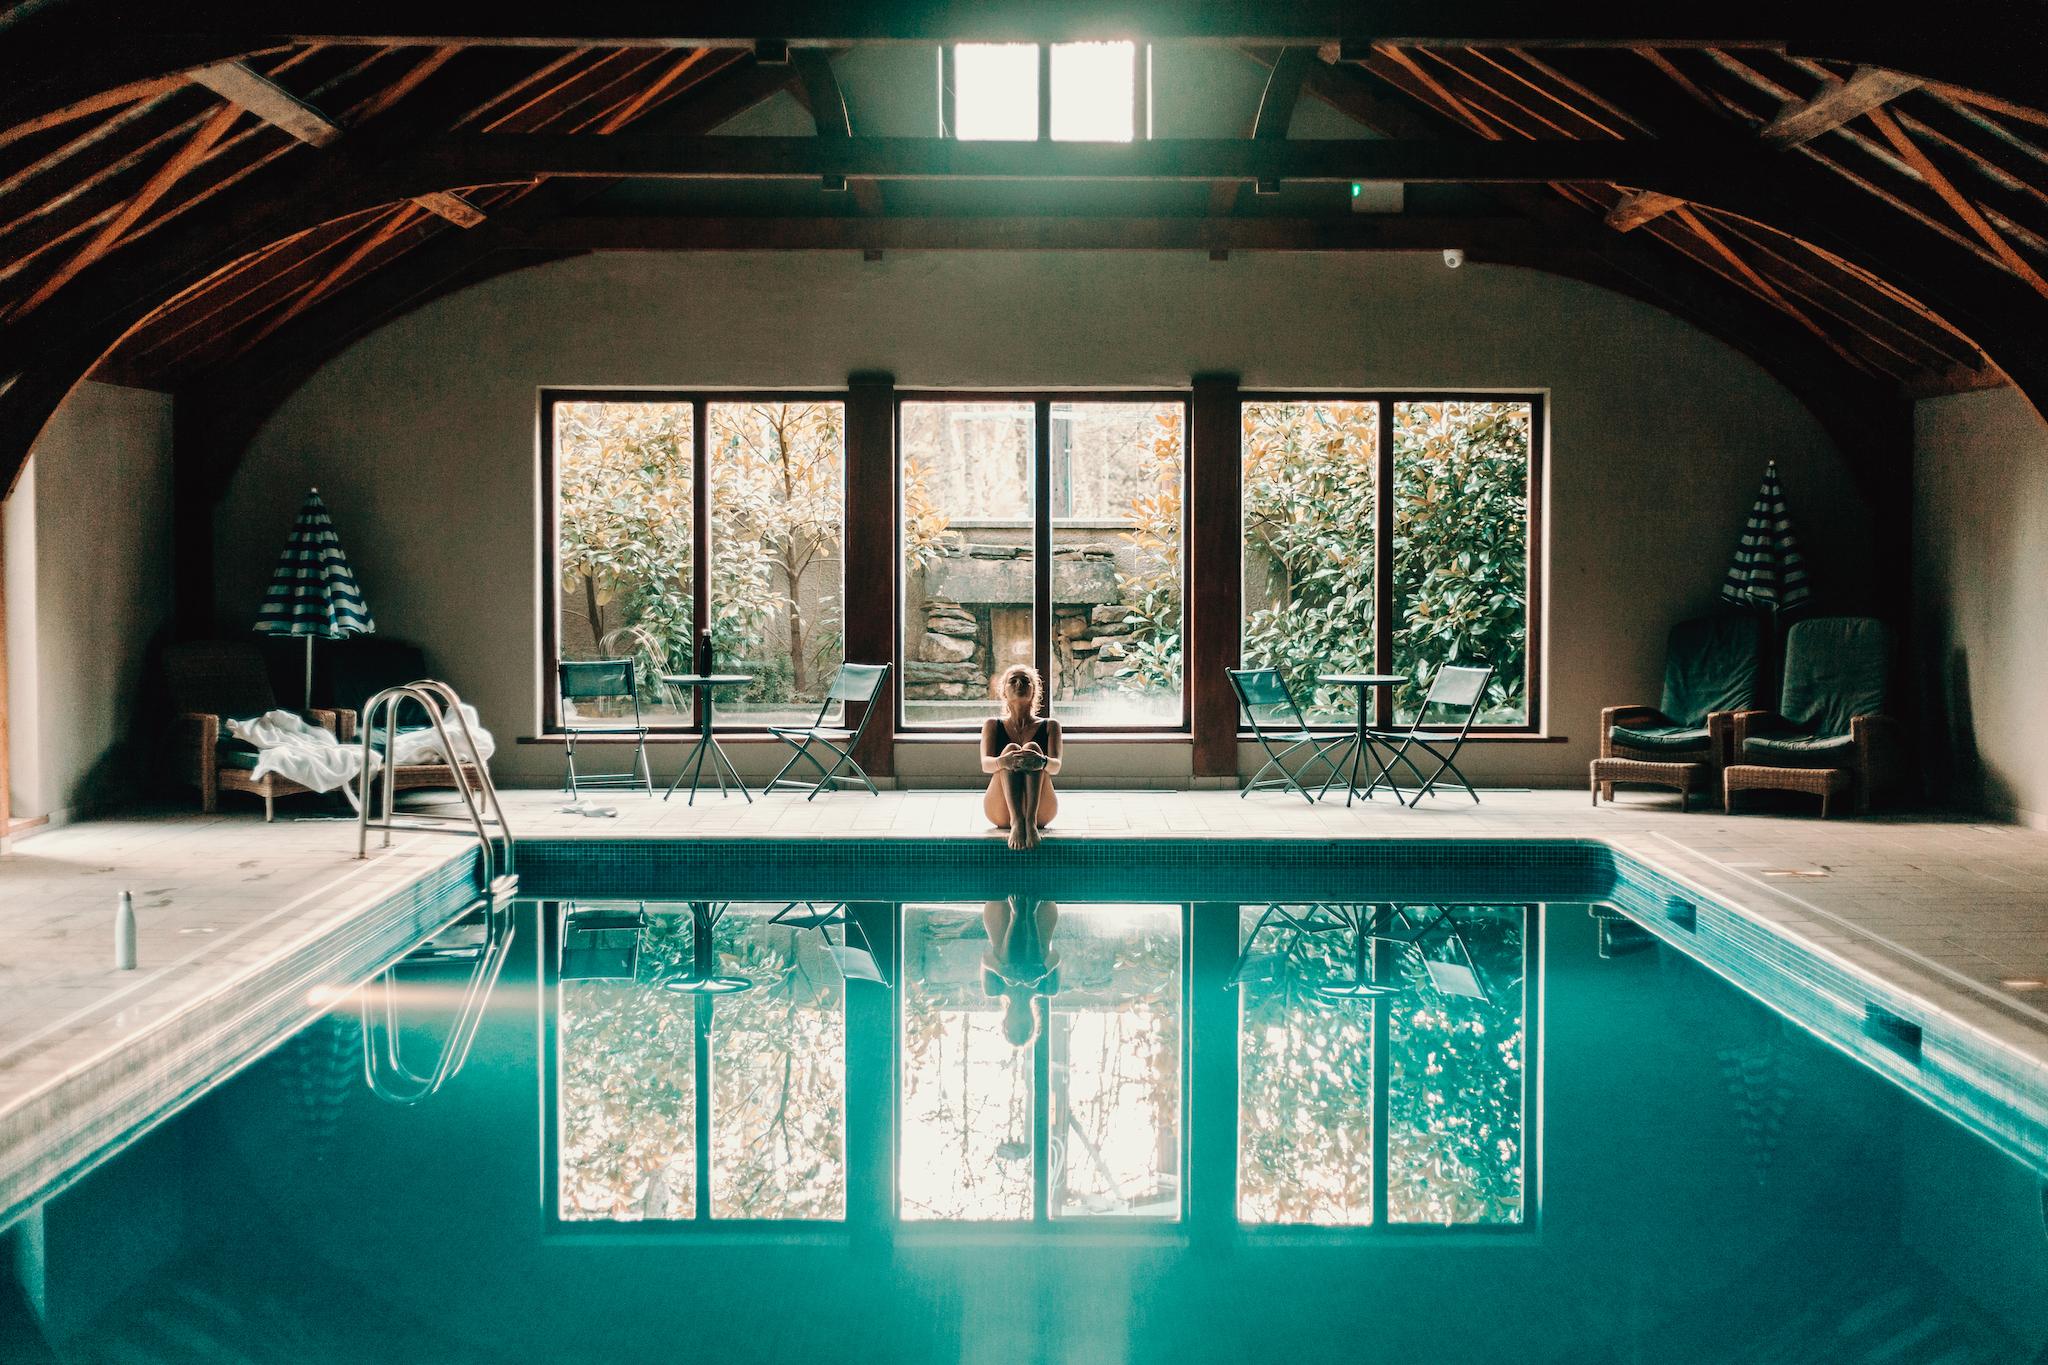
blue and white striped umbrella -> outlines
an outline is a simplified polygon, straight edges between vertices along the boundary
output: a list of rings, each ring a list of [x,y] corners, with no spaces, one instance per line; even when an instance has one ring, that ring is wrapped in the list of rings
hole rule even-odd
[[[313,639],[372,633],[376,628],[342,549],[326,509],[316,489],[310,489],[280,558],[253,629],[257,633],[303,637],[306,641],[306,705],[310,705]]]
[[[1801,606],[1810,596],[1806,570],[1790,523],[1774,461],[1769,463],[1720,593],[1723,601],[1780,612]]]

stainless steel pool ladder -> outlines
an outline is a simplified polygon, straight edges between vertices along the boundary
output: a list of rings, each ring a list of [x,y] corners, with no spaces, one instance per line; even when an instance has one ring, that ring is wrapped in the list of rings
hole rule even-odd
[[[454,950],[438,947],[433,939],[391,966],[361,991],[360,1004],[365,1080],[372,1093],[390,1103],[410,1106],[431,1097],[459,1072],[469,1056],[490,997],[508,959],[513,938],[511,910],[506,902],[486,897],[454,922],[460,926],[480,914],[486,927],[483,944]],[[449,961],[471,956],[474,964],[457,1016],[432,1068],[423,1074],[413,1070],[404,1061],[400,1044],[398,974],[404,961]]]
[[[369,833],[373,825],[383,830],[382,846],[389,847],[393,829],[474,835],[480,844],[481,889],[495,901],[510,897],[518,885],[513,870],[514,841],[486,761],[479,755],[459,696],[447,682],[424,679],[378,691],[364,707],[361,719],[363,789],[358,811],[358,859],[367,857]],[[382,796],[378,802],[372,764],[379,761],[373,741],[380,717],[384,724],[383,754],[395,752],[398,709],[405,700],[420,704],[435,730],[441,752],[448,760],[466,813],[461,816],[395,811],[396,763],[381,762]],[[465,764],[476,772],[483,806],[465,774]],[[452,741],[448,721],[451,714],[463,741],[459,749]],[[499,866],[498,838],[503,839],[502,872]]]

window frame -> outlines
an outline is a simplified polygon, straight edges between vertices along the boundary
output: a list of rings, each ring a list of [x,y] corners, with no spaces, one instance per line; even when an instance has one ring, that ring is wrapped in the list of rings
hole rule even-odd
[[[1109,38],[1101,42],[1133,42],[1132,70],[1132,144],[1152,140],[1152,44],[1142,40]],[[1031,46],[1037,50],[1037,142],[1053,142],[1051,52],[1055,42],[1010,43],[999,40],[974,40],[968,46]],[[940,44],[939,94],[940,100],[938,137],[958,142],[956,48],[963,44],[956,42]]]
[[[1031,502],[1033,510],[1033,663],[1046,681],[1048,714],[1052,709],[1051,514],[1050,408],[1057,403],[1147,403],[1179,405],[1182,416],[1181,596],[1184,646],[1192,607],[1189,546],[1192,529],[1190,487],[1192,394],[1190,390],[897,389],[892,417],[894,532],[891,563],[894,598],[894,666],[901,683],[895,690],[895,739],[961,739],[977,736],[980,720],[972,727],[908,721],[906,712],[908,675],[906,618],[908,575],[904,568],[903,472],[905,460],[902,408],[907,403],[1011,402],[1032,404],[1034,415]],[[1180,737],[1192,735],[1192,693],[1184,651],[1178,722],[1156,725],[1062,725],[1062,735],[1088,737]]]
[[[691,583],[693,634],[710,618],[710,550],[711,546],[708,411],[711,404],[758,402],[849,404],[847,389],[563,388],[541,389],[539,413],[541,540],[545,596],[541,627],[541,736],[565,736],[557,671],[561,656],[560,490],[555,414],[557,404],[590,402],[691,404],[692,408],[692,579]],[[693,734],[699,723],[696,691],[690,691],[683,720],[649,720],[650,737]],[[767,737],[769,725],[727,722],[718,722],[719,734],[736,737]],[[844,450],[841,454],[841,597],[844,593],[844,548],[847,469]]]
[[[1519,725],[1473,724],[1471,738],[1545,738],[1543,626],[1546,504],[1547,391],[1512,389],[1242,389],[1238,395],[1240,424],[1244,407],[1259,403],[1372,402],[1378,404],[1375,479],[1374,655],[1376,672],[1390,672],[1393,659],[1393,559],[1395,507],[1389,494],[1394,485],[1394,406],[1406,402],[1458,402],[1525,403],[1530,406],[1530,436],[1526,500],[1525,721]],[[1377,688],[1371,724],[1376,728],[1406,729],[1395,724],[1392,688]],[[1243,449],[1241,436],[1237,457],[1239,497],[1238,570],[1241,583],[1244,572],[1243,491]],[[1343,734],[1356,729],[1352,724],[1310,724],[1317,733]],[[1237,733],[1241,739],[1252,734],[1239,711]],[[1242,639],[1244,612],[1241,600],[1235,629]]]

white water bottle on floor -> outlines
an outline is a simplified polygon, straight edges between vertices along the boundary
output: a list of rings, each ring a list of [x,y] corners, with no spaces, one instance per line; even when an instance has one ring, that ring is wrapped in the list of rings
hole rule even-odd
[[[117,908],[115,927],[114,966],[116,970],[134,970],[137,964],[136,955],[136,923],[132,893],[125,890],[120,893]]]

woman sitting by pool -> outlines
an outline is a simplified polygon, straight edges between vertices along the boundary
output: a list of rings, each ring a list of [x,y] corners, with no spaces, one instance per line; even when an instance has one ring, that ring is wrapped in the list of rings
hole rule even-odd
[[[981,770],[993,777],[985,795],[984,810],[994,826],[1008,829],[1011,849],[1029,849],[1039,842],[1039,831],[1051,822],[1058,808],[1051,777],[1061,769],[1061,723],[1042,715],[1044,684],[1035,668],[1020,664],[1005,669],[997,679],[994,690],[1003,710],[985,722],[982,738]]]

